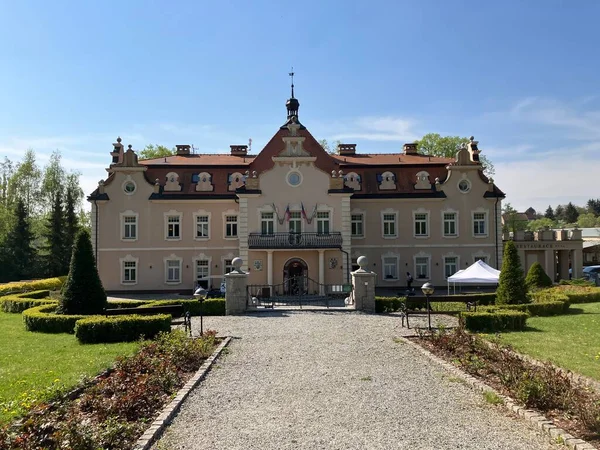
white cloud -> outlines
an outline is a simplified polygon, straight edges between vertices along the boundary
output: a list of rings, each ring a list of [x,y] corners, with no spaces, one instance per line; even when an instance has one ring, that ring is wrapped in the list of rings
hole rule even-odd
[[[346,130],[332,136],[333,140],[356,139],[371,141],[393,141],[408,142],[416,140],[420,137],[413,129],[416,124],[413,120],[404,118],[388,116],[384,117],[371,116],[367,117],[358,118],[343,126]]]

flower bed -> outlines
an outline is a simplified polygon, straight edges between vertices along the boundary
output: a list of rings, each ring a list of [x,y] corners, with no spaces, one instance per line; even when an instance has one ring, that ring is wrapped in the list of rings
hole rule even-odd
[[[102,448],[111,449],[130,449],[154,417],[171,398],[198,369],[202,363],[216,348],[215,332],[209,332],[201,339],[188,339],[182,331],[161,333],[155,341],[145,343],[136,355],[118,360],[113,370],[101,377],[92,386],[85,388],[78,398],[74,400],[64,397],[49,403],[37,405],[24,419],[0,429],[0,447],[18,449],[46,448],[51,449],[63,448],[92,449]]]

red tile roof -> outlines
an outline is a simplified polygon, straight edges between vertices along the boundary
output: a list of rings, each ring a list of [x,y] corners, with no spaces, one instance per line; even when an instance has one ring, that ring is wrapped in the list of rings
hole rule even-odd
[[[184,156],[176,155],[152,159],[138,161],[140,165],[155,166],[169,165],[176,166],[228,166],[226,165],[232,166],[249,165],[257,155],[252,155],[240,156],[228,154],[193,154]]]

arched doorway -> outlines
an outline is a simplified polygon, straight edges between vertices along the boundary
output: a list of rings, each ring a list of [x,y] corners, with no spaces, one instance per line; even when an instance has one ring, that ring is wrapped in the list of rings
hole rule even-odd
[[[283,276],[285,289],[285,293],[288,295],[302,295],[306,293],[308,281],[308,267],[305,261],[300,258],[292,258],[285,263]]]

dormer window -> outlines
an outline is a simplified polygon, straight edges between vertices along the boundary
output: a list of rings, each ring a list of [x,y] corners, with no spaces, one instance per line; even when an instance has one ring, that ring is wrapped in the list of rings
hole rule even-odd
[[[379,184],[379,190],[395,190],[396,188],[395,179],[395,175],[391,172],[387,171],[377,175],[377,179]]]

